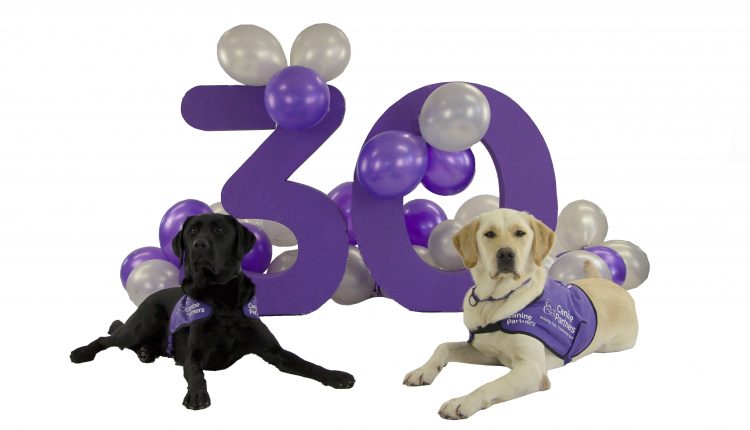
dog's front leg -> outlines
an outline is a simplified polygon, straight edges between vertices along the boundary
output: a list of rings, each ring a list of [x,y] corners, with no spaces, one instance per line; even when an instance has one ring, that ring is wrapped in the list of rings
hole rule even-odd
[[[448,419],[460,419],[469,417],[478,411],[486,408],[494,404],[510,400],[538,391],[548,389],[550,385],[546,373],[544,357],[543,352],[540,357],[514,359],[511,365],[511,371],[502,377],[480,387],[468,395],[450,400],[444,403],[438,412],[441,417]]]
[[[403,380],[403,384],[409,386],[418,386],[431,384],[442,369],[450,362],[458,362],[472,364],[497,365],[500,364],[496,358],[485,354],[479,351],[467,342],[450,342],[439,345],[434,352],[432,356],[423,366],[408,373]]]
[[[354,376],[346,372],[326,369],[321,366],[309,362],[301,358],[295,354],[282,348],[274,336],[262,322],[258,321],[254,333],[256,343],[251,351],[259,356],[264,360],[278,369],[283,372],[300,376],[318,381],[323,384],[338,389],[346,389],[351,388],[355,382]]]
[[[188,339],[188,345],[187,352],[183,366],[183,374],[188,386],[187,393],[183,400],[183,404],[186,408],[195,410],[204,409],[211,405],[203,370],[207,358],[205,354],[208,350],[205,346],[200,344],[197,323],[191,330]]]
[[[338,389],[346,389],[350,388],[354,385],[355,381],[354,377],[350,374],[342,371],[330,370],[309,362],[282,348],[278,347],[260,354],[260,357],[283,372],[292,374],[316,380],[321,383],[327,386]]]

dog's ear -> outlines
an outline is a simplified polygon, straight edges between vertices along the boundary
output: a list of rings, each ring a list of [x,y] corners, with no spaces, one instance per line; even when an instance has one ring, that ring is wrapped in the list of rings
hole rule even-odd
[[[542,265],[543,260],[547,257],[553,246],[555,239],[555,233],[545,224],[529,213],[529,218],[532,229],[534,233],[534,241],[532,247],[532,252],[535,264],[538,265]]]
[[[457,233],[452,238],[452,242],[462,259],[465,267],[472,268],[477,264],[479,251],[476,240],[476,236],[479,225],[479,220],[477,218],[469,224],[465,226]]]
[[[181,229],[175,236],[172,241],[172,249],[176,256],[178,257],[180,266],[183,264],[185,255],[185,249],[183,235],[184,229]],[[187,217],[182,225],[184,227],[192,217]]]
[[[237,258],[241,260],[252,248],[256,242],[256,238],[254,234],[250,231],[241,223],[236,219],[234,219],[236,235],[236,250]]]

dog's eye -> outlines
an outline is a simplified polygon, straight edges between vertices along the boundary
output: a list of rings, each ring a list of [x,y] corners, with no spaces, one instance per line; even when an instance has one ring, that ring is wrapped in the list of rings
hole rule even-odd
[[[496,237],[496,233],[493,231],[489,231],[484,234],[484,236],[488,238],[492,238]]]
[[[526,232],[525,232],[521,230],[517,230],[515,233],[515,236],[520,238],[526,235]]]
[[[219,233],[223,233],[225,231],[224,227],[220,226],[217,226],[215,229],[216,232]]]
[[[193,227],[191,227],[190,229],[189,227],[188,233],[191,234],[196,234],[197,232],[197,228]]]

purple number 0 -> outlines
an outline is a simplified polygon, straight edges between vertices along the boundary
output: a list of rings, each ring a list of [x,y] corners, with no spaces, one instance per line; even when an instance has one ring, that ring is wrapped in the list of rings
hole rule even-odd
[[[344,273],[348,249],[348,241],[345,221],[336,205],[323,193],[309,186],[288,181],[289,176],[313,154],[334,132],[342,122],[345,110],[344,97],[335,87],[330,87],[330,111],[320,123],[308,130],[296,131],[277,128],[229,179],[222,190],[222,203],[227,211],[237,218],[254,218],[275,220],[289,227],[295,234],[299,247],[297,261],[287,272],[252,276],[257,287],[258,307],[261,315],[285,315],[310,313],[322,305],[333,295]],[[182,114],[188,124],[202,130],[263,130],[277,127],[264,109],[264,87],[234,86],[199,86],[188,91],[183,99]]]
[[[321,306],[334,292],[343,275],[347,252],[346,223],[335,205],[323,193],[310,187],[288,181],[289,176],[329,138],[342,122],[345,109],[343,95],[331,86],[331,109],[327,116],[311,130],[293,131],[277,128],[227,182],[222,192],[222,201],[226,209],[236,217],[270,219],[283,223],[293,230],[299,242],[298,260],[287,272],[253,276],[258,288],[258,304],[262,315],[284,315],[309,313]],[[463,296],[473,281],[466,270],[448,272],[440,271],[422,262],[409,243],[402,211],[402,199],[381,199],[368,194],[354,178],[353,219],[359,247],[368,266],[384,293],[410,310],[431,312],[460,311]],[[491,105],[492,121],[483,141],[496,166],[502,206],[529,211],[554,229],[557,217],[557,200],[554,170],[548,149],[539,131],[527,114],[508,97],[488,87],[476,85],[485,95]],[[263,100],[264,87],[230,86],[198,86],[187,92],[182,102],[182,115],[188,124],[202,130],[273,130],[276,126],[265,110]],[[441,84],[432,84],[410,93],[387,110],[373,127],[367,139],[385,130],[401,130],[419,134],[417,119],[425,98]]]
[[[353,194],[353,222],[359,247],[363,257],[384,294],[410,310],[430,312],[461,311],[464,295],[473,282],[467,270],[441,271],[424,263],[413,250],[409,241],[404,219],[401,199],[381,199],[370,194],[358,183],[355,174]],[[491,112],[491,123],[483,141],[495,164],[499,183],[500,206],[528,211],[554,229],[557,221],[557,202],[555,176],[550,154],[541,134],[529,116],[511,99],[492,88],[473,84],[482,91],[489,101]],[[388,109],[372,128],[365,142],[376,134],[388,130],[401,130],[420,135],[418,117],[424,101],[440,84],[432,84],[419,89],[407,95]]]

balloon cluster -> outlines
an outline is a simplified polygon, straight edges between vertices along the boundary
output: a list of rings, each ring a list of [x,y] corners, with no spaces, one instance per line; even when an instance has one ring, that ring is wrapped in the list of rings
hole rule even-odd
[[[609,279],[627,289],[635,288],[642,284],[648,276],[650,268],[648,257],[642,249],[630,242],[622,240],[605,241],[608,230],[607,218],[601,208],[594,203],[584,200],[578,200],[567,205],[561,212],[558,219],[554,252],[548,258],[549,276],[554,279],[567,282],[590,277],[586,267],[595,269],[600,277]]]
[[[172,246],[172,240],[181,229],[185,220],[191,216],[212,212],[210,207],[204,203],[197,200],[190,199],[176,203],[166,212],[161,221],[159,229],[159,237],[160,247],[150,246],[136,249],[127,256],[122,263],[120,273],[121,281],[132,302],[138,305],[155,291],[179,286],[181,274],[179,257],[175,255]]]
[[[265,103],[266,111],[279,127],[292,130],[304,130],[313,127],[321,121],[328,112],[330,104],[330,94],[327,82],[341,74],[349,63],[351,49],[348,38],[341,30],[331,24],[315,24],[303,30],[293,42],[290,57],[291,66],[287,67],[287,60],[281,44],[269,31],[254,25],[239,25],[223,33],[217,45],[217,55],[220,64],[229,76],[243,84],[253,86],[265,86]]]
[[[372,136],[364,145],[359,155],[356,172],[358,181],[373,195],[386,199],[404,197],[421,183],[429,190],[440,195],[455,195],[468,187],[475,174],[475,160],[470,147],[482,139],[490,124],[490,110],[489,103],[483,93],[474,86],[459,81],[441,85],[429,95],[422,106],[419,117],[420,136],[400,130],[387,130]]]
[[[210,213],[226,213],[220,203],[209,206],[198,200],[188,199],[175,204],[167,210],[161,221],[159,229],[159,247],[150,246],[136,249],[125,258],[121,266],[120,275],[121,281],[131,300],[138,305],[155,291],[179,286],[181,275],[180,259],[172,250],[172,240],[181,230],[183,224],[188,217]],[[242,267],[244,272],[249,275],[265,272],[271,264],[272,246],[294,246],[298,243],[292,231],[275,221],[247,219],[239,222],[256,237],[255,246],[242,258]],[[279,260],[277,267],[283,263]],[[277,257],[278,261],[284,254]]]

